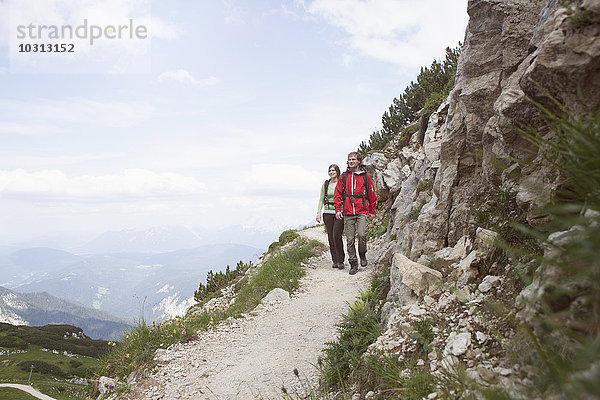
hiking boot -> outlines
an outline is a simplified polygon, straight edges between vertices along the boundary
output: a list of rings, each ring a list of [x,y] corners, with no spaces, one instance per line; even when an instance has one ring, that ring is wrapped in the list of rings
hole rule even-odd
[[[350,269],[349,274],[352,275],[356,274],[358,270],[358,262],[356,261],[350,263]]]
[[[366,254],[359,254],[360,258],[360,265],[363,267],[367,266],[367,263]]]
[[[338,268],[338,263],[333,262],[335,263],[332,264],[332,268]]]
[[[336,267],[339,269],[344,269],[345,267],[343,262],[340,262],[336,264]]]

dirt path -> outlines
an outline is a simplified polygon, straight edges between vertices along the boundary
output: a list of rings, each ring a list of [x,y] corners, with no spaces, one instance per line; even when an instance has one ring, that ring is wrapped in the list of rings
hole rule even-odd
[[[265,307],[260,306],[252,317],[223,323],[215,330],[202,333],[198,340],[185,344],[179,344],[168,350],[161,350],[157,355],[160,365],[157,373],[140,385],[134,385],[134,389],[128,398],[134,400],[179,399],[233,399],[276,398],[281,395],[281,386],[291,389],[299,387],[299,381],[292,371],[297,368],[304,382],[316,382],[317,376],[314,366],[326,342],[336,339],[336,323],[341,322],[341,315],[347,311],[347,303],[353,301],[363,288],[368,285],[371,267],[367,266],[354,276],[348,275],[348,264],[345,270],[332,269],[328,250],[320,256],[310,259],[299,291],[288,301]],[[303,236],[327,242],[323,227],[319,226],[300,232]],[[372,251],[368,256],[370,262],[376,258]]]
[[[4,387],[17,389],[26,392],[39,399],[44,400],[56,400],[55,398],[51,397],[40,392],[31,386],[19,384],[0,384],[0,387]]]

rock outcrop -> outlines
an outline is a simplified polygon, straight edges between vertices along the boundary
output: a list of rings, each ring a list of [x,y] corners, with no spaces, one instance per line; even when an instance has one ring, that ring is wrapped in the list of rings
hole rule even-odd
[[[600,103],[600,2],[593,0],[566,2],[555,0],[469,0],[468,5],[469,21],[454,88],[444,103],[430,116],[422,143],[414,134],[407,146],[402,147],[399,141],[388,145],[386,152],[369,155],[365,161],[383,198],[388,199],[391,217],[386,236],[392,243],[393,262],[389,257],[379,262],[391,267],[391,287],[384,313],[388,329],[370,349],[374,352],[409,352],[417,346],[406,329],[417,319],[446,320],[432,345],[447,359],[442,361],[433,353],[427,361],[432,371],[437,371],[444,362],[452,364],[460,359],[466,363],[468,375],[478,381],[500,383],[505,387],[518,389],[518,367],[507,365],[498,352],[499,346],[475,311],[486,300],[507,295],[507,280],[503,276],[514,267],[494,262],[496,232],[475,227],[473,211],[501,189],[512,194],[529,224],[535,226],[539,221],[533,210],[543,205],[558,186],[558,176],[543,165],[537,150],[514,127],[525,127],[545,134],[549,130],[538,105],[559,112],[558,103],[568,112],[575,114],[598,110]]]

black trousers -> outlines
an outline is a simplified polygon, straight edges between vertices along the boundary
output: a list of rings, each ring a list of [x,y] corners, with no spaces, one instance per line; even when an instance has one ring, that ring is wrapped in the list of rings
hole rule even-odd
[[[343,221],[336,218],[335,214],[323,213],[323,221],[324,221],[328,237],[330,251],[333,263],[343,263],[345,258],[342,239],[342,233],[344,229],[344,225]]]

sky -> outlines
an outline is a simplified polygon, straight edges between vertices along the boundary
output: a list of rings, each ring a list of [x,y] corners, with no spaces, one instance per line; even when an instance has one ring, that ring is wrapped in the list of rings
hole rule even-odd
[[[381,116],[423,67],[445,57],[445,48],[463,42],[467,21],[467,0],[293,0],[202,0],[198,1],[108,0],[0,0],[0,245],[45,235],[73,234],[94,236],[108,230],[137,229],[168,225],[209,228],[236,225],[262,229],[287,229],[314,222],[319,194],[329,164],[335,163],[344,169],[346,157],[381,126]],[[53,51],[42,53],[24,45],[48,44]]]

